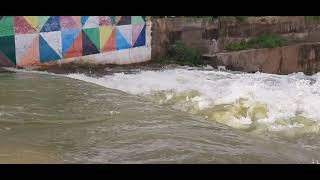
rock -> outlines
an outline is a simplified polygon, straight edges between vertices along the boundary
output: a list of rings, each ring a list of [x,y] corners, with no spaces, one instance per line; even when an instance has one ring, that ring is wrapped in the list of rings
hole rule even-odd
[[[248,72],[256,72],[258,71],[266,73],[279,74],[290,74],[296,72],[303,72],[308,75],[316,73],[320,71],[320,43],[302,43],[302,44],[273,48],[255,49],[238,51],[234,52],[220,53],[216,53],[215,56],[207,56],[205,60],[206,63],[214,66],[215,67],[219,65],[225,66],[227,69],[232,70]]]

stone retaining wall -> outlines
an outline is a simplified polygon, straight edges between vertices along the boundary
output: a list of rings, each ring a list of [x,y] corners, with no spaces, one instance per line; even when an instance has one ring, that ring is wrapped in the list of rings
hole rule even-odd
[[[303,43],[305,44],[300,44],[276,48],[272,48],[256,49],[225,53],[218,53],[215,55],[210,55],[204,56],[204,60],[206,63],[215,67],[220,66],[225,66],[227,69],[248,72],[260,72],[276,74],[288,74],[296,72],[303,72],[308,75],[311,75],[315,73],[320,71],[320,43]]]
[[[320,21],[311,21],[306,20],[305,16],[264,16],[260,17],[249,17],[242,21],[231,18],[220,18],[215,20],[199,18],[171,18],[153,19],[152,38],[152,57],[155,58],[165,55],[170,47],[175,41],[180,40],[186,44],[187,46],[199,49],[204,53],[212,54],[216,52],[223,52],[226,45],[232,42],[248,39],[263,33],[275,33],[285,37],[288,39],[290,44],[305,42],[315,42],[320,41]]]

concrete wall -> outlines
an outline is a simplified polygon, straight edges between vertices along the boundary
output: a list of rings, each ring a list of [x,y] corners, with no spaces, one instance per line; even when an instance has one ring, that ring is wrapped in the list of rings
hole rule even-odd
[[[169,18],[155,19],[153,20],[152,45],[152,57],[155,58],[165,55],[172,44],[177,40],[183,41],[187,46],[197,48],[201,50],[204,53],[212,54],[216,52],[223,52],[226,45],[230,43],[248,39],[263,33],[275,33],[283,36],[288,39],[290,44],[295,44],[301,42],[315,42],[320,41],[320,21],[309,21],[303,16],[264,16],[260,17],[249,17],[242,21],[237,20],[231,17],[223,17],[215,20],[196,18]]]
[[[80,60],[89,61],[93,63],[102,63],[125,64],[147,61],[151,59],[151,29],[152,23],[146,20],[145,16],[0,16],[0,66],[35,66],[43,64],[47,64],[64,63],[76,60]]]
[[[208,19],[192,18],[162,18],[160,19],[153,19],[152,24],[153,24],[152,29],[152,58],[155,59],[164,55],[167,53],[170,47],[175,41],[180,40],[184,42],[187,46],[199,49],[204,53],[210,51],[213,46],[212,38],[218,39],[218,25],[217,21],[212,21]]]
[[[215,54],[217,55],[209,56],[204,58],[207,64],[209,64],[215,67],[220,66],[225,66],[227,69],[248,72],[261,72],[277,74],[288,74],[296,72],[303,72],[308,75],[311,75],[315,73],[320,71],[320,41],[315,43],[306,43],[287,46],[283,47],[258,49],[246,50],[236,52],[220,53]]]
[[[274,33],[286,37],[291,44],[302,42],[315,42],[320,41],[320,21],[314,21],[308,20],[303,16],[263,16],[259,17],[249,17],[243,21],[238,21],[234,19],[227,18],[223,18],[219,19],[219,37],[220,35],[219,44],[219,50],[223,51],[225,46],[230,43],[248,39],[254,37],[263,33]]]

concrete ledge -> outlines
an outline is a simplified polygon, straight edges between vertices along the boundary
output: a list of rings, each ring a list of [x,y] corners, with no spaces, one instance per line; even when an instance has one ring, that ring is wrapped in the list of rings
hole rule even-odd
[[[0,67],[0,74],[3,73],[9,73],[11,71],[8,71]]]

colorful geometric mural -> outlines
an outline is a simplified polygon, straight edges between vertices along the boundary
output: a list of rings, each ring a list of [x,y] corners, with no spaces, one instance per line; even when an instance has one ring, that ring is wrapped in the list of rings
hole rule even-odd
[[[100,29],[100,52],[107,52],[116,50],[116,27],[113,25],[109,26],[101,26]]]
[[[71,58],[101,53],[106,53],[114,51],[118,51],[131,48],[146,46],[146,27],[145,16],[0,16],[0,66],[12,66],[16,65],[23,66],[33,65],[55,61],[67,58]]]
[[[122,26],[117,26],[116,38],[116,42],[117,48],[118,50],[131,48],[132,46],[132,33],[133,35],[132,29],[132,25],[120,25]]]

